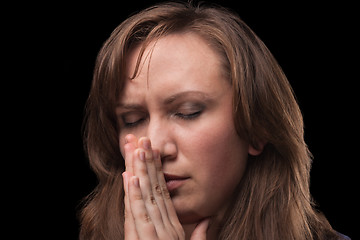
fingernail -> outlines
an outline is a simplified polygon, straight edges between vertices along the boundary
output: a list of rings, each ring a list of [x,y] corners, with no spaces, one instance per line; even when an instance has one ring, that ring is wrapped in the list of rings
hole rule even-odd
[[[151,143],[149,139],[145,138],[144,140],[143,138],[142,144],[145,149],[150,150],[151,148]]]
[[[127,173],[125,172],[122,173],[123,179],[125,186],[127,185]]]
[[[126,145],[129,141],[130,143],[129,137],[131,136],[127,135],[125,137],[125,143]]]
[[[139,154],[140,160],[145,161],[145,152],[144,151],[140,151]]]

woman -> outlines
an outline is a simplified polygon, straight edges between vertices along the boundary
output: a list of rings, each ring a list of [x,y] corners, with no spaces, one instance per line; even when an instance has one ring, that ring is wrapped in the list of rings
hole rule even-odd
[[[333,230],[325,218],[313,208],[309,188],[310,154],[304,141],[302,116],[286,77],[265,45],[237,15],[219,7],[194,6],[187,3],[164,3],[149,8],[129,18],[116,28],[101,50],[97,59],[91,91],[88,99],[86,125],[84,138],[91,166],[99,178],[99,185],[88,198],[81,215],[81,239],[313,239],[344,239]]]

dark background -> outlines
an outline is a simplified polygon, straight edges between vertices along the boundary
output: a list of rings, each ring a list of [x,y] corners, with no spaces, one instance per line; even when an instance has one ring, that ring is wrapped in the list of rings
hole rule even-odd
[[[24,168],[26,180],[22,182],[20,194],[23,201],[19,205],[21,215],[15,217],[17,226],[28,226],[27,234],[48,239],[77,239],[79,223],[76,215],[82,198],[89,194],[96,185],[96,178],[90,169],[82,145],[81,127],[84,111],[84,106],[90,87],[95,58],[103,43],[107,39],[114,28],[130,15],[158,1],[133,1],[115,4],[102,1],[94,1],[85,5],[70,4],[39,6],[46,10],[40,12],[37,20],[28,21],[27,17],[14,30],[21,29],[24,25],[30,30],[29,41],[21,41],[21,46],[32,50],[20,64],[31,66],[31,78],[24,80],[22,91],[26,97],[22,105],[30,109],[20,126],[28,131],[14,137],[29,146],[18,153],[26,152]],[[355,7],[343,1],[340,6],[336,2],[323,4],[311,2],[268,3],[218,0],[210,1],[232,9],[252,28],[265,43],[278,61],[292,85],[304,116],[306,141],[314,157],[311,179],[311,191],[321,211],[325,213],[334,229],[356,239],[355,225],[358,197],[358,178],[355,164],[358,160],[357,97],[358,75],[351,73],[357,60],[355,53],[355,18],[352,11]],[[36,18],[37,12],[30,12],[32,19]],[[38,88],[29,94],[29,88]],[[14,231],[14,235],[22,233]]]

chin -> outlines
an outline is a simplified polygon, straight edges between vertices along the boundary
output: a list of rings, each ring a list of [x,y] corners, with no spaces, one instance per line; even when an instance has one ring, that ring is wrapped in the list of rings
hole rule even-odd
[[[178,214],[179,220],[182,225],[185,225],[196,224],[203,219],[207,217],[199,214],[193,213],[189,213],[187,214]]]
[[[216,215],[216,209],[218,209],[217,205],[215,205],[213,201],[206,200],[206,196],[204,196],[198,193],[194,195],[178,191],[171,192],[171,197],[178,217],[181,224],[192,224],[197,223],[205,218]]]
[[[184,202],[178,201],[177,202],[175,198],[174,205],[174,206],[176,210],[179,220],[181,224],[192,224],[197,223],[208,216],[205,212],[204,214],[202,210],[201,212],[201,207],[197,207],[194,205],[190,206]]]

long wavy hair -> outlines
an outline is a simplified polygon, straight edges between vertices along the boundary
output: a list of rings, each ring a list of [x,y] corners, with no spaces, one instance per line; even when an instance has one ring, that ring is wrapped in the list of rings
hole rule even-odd
[[[285,239],[307,240],[312,239],[337,239],[336,233],[331,227],[325,217],[314,208],[309,189],[309,183],[311,163],[311,156],[304,141],[303,123],[302,116],[291,87],[281,68],[265,45],[247,25],[234,13],[219,6],[197,5],[190,3],[169,2],[156,5],[146,9],[130,17],[119,25],[104,44],[97,57],[91,90],[86,105],[86,115],[84,123],[84,143],[91,167],[98,177],[98,184],[91,194],[85,198],[80,217],[81,224],[80,239],[124,239],[124,194],[121,174],[125,169],[124,160],[120,152],[118,135],[120,130],[115,114],[115,104],[122,92],[125,80],[126,57],[135,45],[143,46],[138,59],[138,66],[145,48],[149,43],[167,35],[191,32],[199,35],[217,52],[223,63],[223,67],[233,88],[233,102],[234,122],[238,135],[257,148],[260,143],[266,143],[262,153],[257,157],[250,156],[246,172],[236,190],[231,206],[222,223],[219,239],[242,239],[246,240]],[[135,76],[139,66],[135,70]]]

